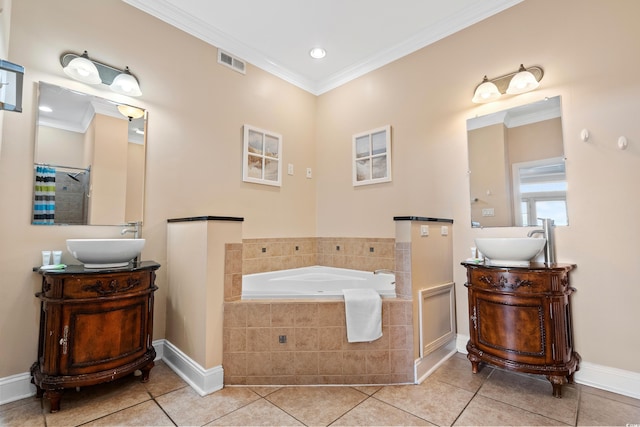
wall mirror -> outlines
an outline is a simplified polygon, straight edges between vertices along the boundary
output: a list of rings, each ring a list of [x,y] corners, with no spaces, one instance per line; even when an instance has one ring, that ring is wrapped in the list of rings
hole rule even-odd
[[[561,101],[559,96],[467,120],[470,187],[471,217],[472,227],[493,227],[534,226],[539,223],[538,218],[552,218],[557,226],[568,225],[566,192],[567,188],[562,132]]]
[[[53,225],[117,225],[135,221],[142,221],[144,196],[146,111],[142,109],[39,81],[38,88],[38,111],[36,117],[36,135],[34,155],[34,188],[32,224]]]

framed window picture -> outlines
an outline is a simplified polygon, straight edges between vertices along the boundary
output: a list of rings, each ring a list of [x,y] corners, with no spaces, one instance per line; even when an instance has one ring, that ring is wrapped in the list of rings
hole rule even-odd
[[[281,158],[282,152],[282,136],[276,133],[244,124],[243,172],[243,181],[248,182],[276,186],[281,186],[282,166]]]
[[[353,135],[353,185],[356,186],[388,182],[392,181],[391,174],[391,128],[389,124],[387,126],[375,129],[365,132]]]

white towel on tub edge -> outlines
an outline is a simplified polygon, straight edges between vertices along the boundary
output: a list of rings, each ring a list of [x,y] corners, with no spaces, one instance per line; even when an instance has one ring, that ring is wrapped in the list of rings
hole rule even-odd
[[[369,342],[378,339],[382,336],[382,301],[378,292],[371,289],[343,289],[345,303],[346,325],[348,342]]]

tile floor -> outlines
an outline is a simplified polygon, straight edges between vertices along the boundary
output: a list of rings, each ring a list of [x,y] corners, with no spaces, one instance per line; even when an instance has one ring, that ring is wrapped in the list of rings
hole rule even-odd
[[[162,362],[155,364],[149,383],[143,384],[131,376],[111,383],[64,392],[59,413],[50,414],[47,400],[28,398],[0,406],[0,425],[5,426],[206,426],[303,425],[323,426],[490,425],[640,425],[640,400],[627,397],[580,385],[563,386],[563,399],[552,398],[550,384],[542,377],[511,373],[486,366],[476,375],[471,373],[470,365],[463,354],[456,354],[420,385],[371,386],[249,387],[229,387],[204,397],[198,395]]]

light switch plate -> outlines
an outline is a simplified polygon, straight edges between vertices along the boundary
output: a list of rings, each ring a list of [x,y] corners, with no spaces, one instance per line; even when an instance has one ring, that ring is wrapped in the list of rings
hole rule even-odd
[[[495,216],[494,208],[485,208],[483,209],[482,210],[482,216],[485,217],[490,217]]]

